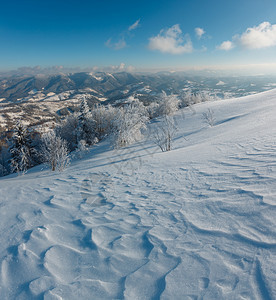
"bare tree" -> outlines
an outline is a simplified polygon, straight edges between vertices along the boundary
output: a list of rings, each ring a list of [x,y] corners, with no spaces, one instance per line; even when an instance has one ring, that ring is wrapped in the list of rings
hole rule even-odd
[[[207,112],[205,112],[202,114],[202,118],[205,123],[212,127],[215,125],[215,120],[214,111],[212,109],[208,108]]]
[[[160,126],[155,129],[153,133],[153,140],[156,145],[160,148],[162,152],[171,151],[172,147],[173,140],[177,130],[176,125],[173,118],[166,115],[162,118]]]

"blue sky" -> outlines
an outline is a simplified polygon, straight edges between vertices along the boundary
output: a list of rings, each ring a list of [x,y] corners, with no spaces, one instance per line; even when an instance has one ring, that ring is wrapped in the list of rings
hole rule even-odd
[[[147,1],[143,0],[135,1],[116,0],[111,1],[53,0],[17,0],[13,1],[1,1],[0,20],[0,70],[13,69],[24,66],[34,66],[39,65],[45,67],[56,65],[62,65],[66,67],[121,66],[121,69],[134,70],[178,69],[211,67],[216,68],[246,67],[250,65],[261,65],[272,68],[276,66],[276,0],[270,0],[171,0]]]

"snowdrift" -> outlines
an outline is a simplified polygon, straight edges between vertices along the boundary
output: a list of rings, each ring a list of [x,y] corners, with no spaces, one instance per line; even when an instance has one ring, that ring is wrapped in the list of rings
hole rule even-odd
[[[11,175],[0,180],[0,240],[1,246],[0,299],[210,299],[276,299],[276,146],[276,89],[259,94],[242,98],[204,103],[179,111],[174,118],[178,129],[173,146],[173,151],[162,153],[150,139],[119,150],[112,150],[107,141],[97,145],[81,160],[75,161],[64,173],[54,173],[39,166],[31,170],[24,176]],[[214,126],[210,127],[202,121],[202,114],[210,108],[214,113]],[[156,121],[149,125],[149,133],[158,125]]]

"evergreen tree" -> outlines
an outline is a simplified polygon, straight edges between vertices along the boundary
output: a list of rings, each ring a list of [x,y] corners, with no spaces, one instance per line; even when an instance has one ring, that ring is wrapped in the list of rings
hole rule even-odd
[[[81,140],[86,142],[90,146],[93,142],[94,136],[93,131],[92,120],[92,116],[87,103],[86,98],[83,98],[81,103],[80,110],[78,118],[77,135],[77,142],[79,143]]]
[[[0,149],[0,177],[3,176],[8,175],[10,170],[10,163],[11,155],[8,148],[6,146],[2,146]]]
[[[27,170],[28,169],[33,166],[33,160],[32,158],[35,152],[33,147],[32,146],[32,142],[30,137],[30,133],[26,126],[23,125],[21,121],[18,121],[14,129],[14,130],[12,138],[12,144],[10,148],[11,158],[10,165],[12,173],[13,172],[21,172],[24,174]]]

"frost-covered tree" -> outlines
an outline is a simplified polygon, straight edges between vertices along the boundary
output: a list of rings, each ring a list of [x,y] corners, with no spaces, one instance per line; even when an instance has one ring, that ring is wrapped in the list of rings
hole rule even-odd
[[[70,162],[69,153],[67,145],[67,142],[60,137],[56,135],[55,131],[52,130],[44,134],[42,137],[41,154],[43,162],[49,165],[52,171],[59,170],[57,171],[62,171],[68,166]]]
[[[149,118],[148,117],[145,107],[143,107],[139,101],[133,101],[133,102],[122,107],[117,110],[116,116],[113,123],[113,139],[115,148],[118,148],[126,146],[141,139],[142,137],[142,129],[145,129]]]
[[[91,111],[93,123],[93,127],[94,133],[97,139],[101,140],[106,136],[110,134],[112,130],[112,126],[113,120],[116,114],[116,109],[113,107],[109,105],[106,106],[97,104]]]
[[[78,118],[78,125],[76,129],[77,142],[81,141],[81,140],[85,141],[88,145],[92,145],[95,136],[93,131],[92,116],[85,97],[82,100],[80,107],[80,110]]]
[[[89,149],[86,142],[82,140],[80,140],[77,147],[74,152],[73,157],[80,158],[82,158]]]
[[[14,129],[12,138],[11,142],[10,151],[11,155],[10,166],[12,172],[21,172],[24,174],[29,168],[33,166],[33,158],[35,151],[33,147],[32,148],[32,143],[29,130],[27,128],[21,121],[18,121]]]
[[[191,89],[180,93],[180,106],[182,107],[191,106],[191,105],[203,102],[216,100],[219,98],[215,95],[210,94],[210,92],[206,91],[200,91],[192,93]]]
[[[158,114],[159,116],[172,115],[178,110],[179,106],[179,100],[177,96],[175,95],[168,95],[163,91],[161,95],[161,99],[159,105]]]
[[[189,90],[181,91],[179,96],[180,100],[180,107],[182,108],[190,106],[193,104],[193,97],[192,92],[189,88]]]

